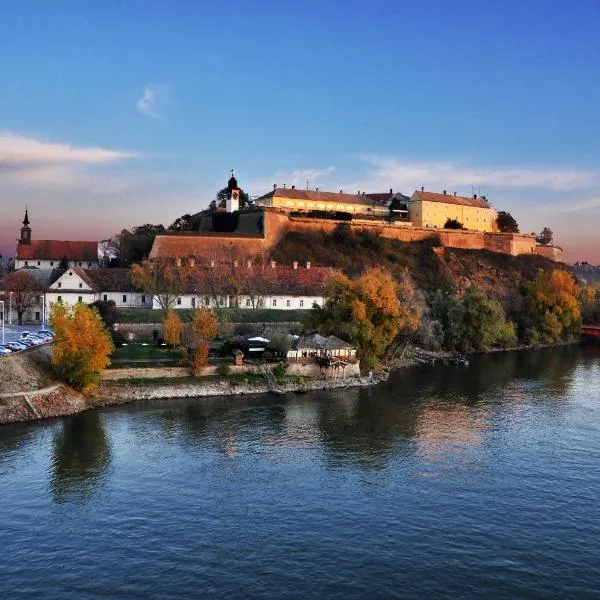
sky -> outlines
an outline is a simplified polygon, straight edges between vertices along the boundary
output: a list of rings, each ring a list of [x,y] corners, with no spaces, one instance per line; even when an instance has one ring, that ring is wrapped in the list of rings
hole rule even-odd
[[[600,70],[600,3],[596,0],[505,0],[501,2],[422,0],[195,1],[107,0],[86,3],[79,0],[7,0],[2,3],[0,23],[0,253],[12,257],[26,204],[35,239],[106,239],[122,229],[149,222],[168,225],[181,215],[202,210],[225,184],[233,167],[240,186],[252,195],[266,194],[275,183],[349,192],[399,191],[409,195],[416,189],[486,195],[497,210],[509,210],[525,233],[551,227],[567,261],[600,262]]]

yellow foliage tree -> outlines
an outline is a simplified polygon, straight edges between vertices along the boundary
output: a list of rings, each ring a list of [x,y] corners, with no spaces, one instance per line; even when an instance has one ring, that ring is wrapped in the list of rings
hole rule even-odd
[[[216,336],[219,324],[216,316],[214,312],[205,308],[200,308],[195,311],[191,326],[193,346],[192,363],[192,370],[194,375],[198,375],[203,367],[208,363],[208,342]]]
[[[169,308],[165,317],[163,320],[163,335],[165,342],[171,346],[177,346],[180,344],[183,330],[183,324],[178,314],[174,310]]]
[[[540,271],[530,288],[530,294],[533,315],[536,322],[535,328],[543,343],[552,343],[568,339],[578,332],[581,322],[581,305],[580,301],[581,289],[572,274],[564,270],[555,269],[551,271]]]
[[[51,310],[50,323],[54,331],[55,335],[52,345],[52,354],[51,361],[59,377],[74,388],[86,392],[90,390],[99,383],[101,371],[110,364],[109,356],[114,349],[110,336],[96,310],[80,302],[71,309],[60,303],[54,303]]]

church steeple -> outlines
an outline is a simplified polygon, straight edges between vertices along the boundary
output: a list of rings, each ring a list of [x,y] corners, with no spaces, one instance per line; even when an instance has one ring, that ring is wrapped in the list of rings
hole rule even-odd
[[[228,182],[227,191],[226,208],[227,212],[236,212],[239,210],[240,194],[240,190],[236,178],[235,179],[233,168],[231,171],[231,176]]]
[[[26,205],[25,216],[23,222],[23,226],[21,229],[21,236],[19,242],[21,244],[31,244],[31,228],[29,227],[30,223],[28,216],[28,209]]]

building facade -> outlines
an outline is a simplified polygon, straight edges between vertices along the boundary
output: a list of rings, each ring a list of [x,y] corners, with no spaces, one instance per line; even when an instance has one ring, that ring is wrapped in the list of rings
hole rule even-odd
[[[421,191],[415,191],[408,202],[408,217],[414,226],[421,227],[443,228],[448,219],[456,220],[462,224],[464,229],[485,232],[493,232],[497,231],[496,219],[498,214],[483,197],[474,196],[470,198],[454,194],[427,192],[422,187]]]

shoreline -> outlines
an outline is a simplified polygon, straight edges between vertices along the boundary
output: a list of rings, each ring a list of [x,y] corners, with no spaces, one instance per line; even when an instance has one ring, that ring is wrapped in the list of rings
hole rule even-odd
[[[136,385],[104,382],[89,396],[84,396],[58,381],[45,389],[2,394],[0,398],[0,425],[67,416],[88,410],[131,403],[142,400],[165,399],[170,400],[227,396],[255,395],[275,392],[266,384],[246,384],[223,380],[219,381],[199,381]],[[344,379],[308,379],[302,383],[284,382],[277,387],[283,393],[303,393],[322,390],[337,390],[352,387],[368,387],[386,381],[392,372],[406,368],[418,366],[432,366],[451,357],[456,353],[427,351],[414,346],[417,356],[392,361],[375,371],[372,378],[355,376]],[[579,344],[579,340],[553,344],[492,349],[471,354],[472,355],[515,351],[536,350]]]

